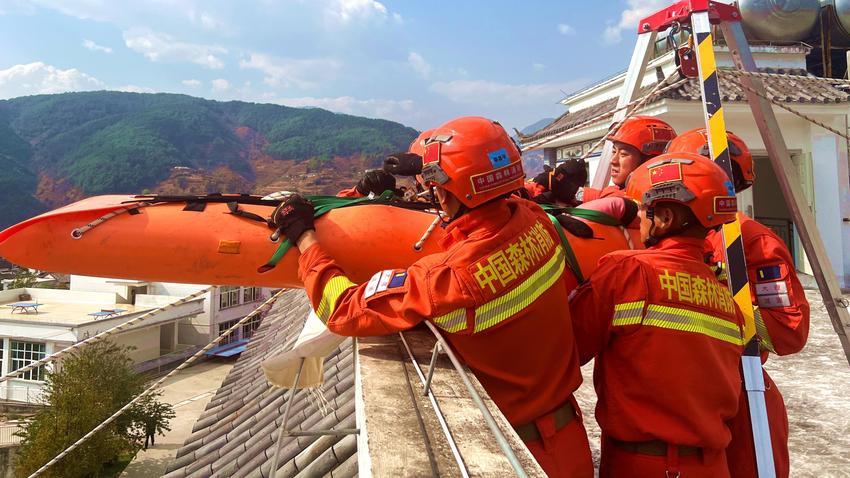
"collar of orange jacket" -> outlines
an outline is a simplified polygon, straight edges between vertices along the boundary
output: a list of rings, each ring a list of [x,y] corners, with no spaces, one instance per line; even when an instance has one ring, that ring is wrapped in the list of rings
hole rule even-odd
[[[511,218],[517,205],[514,198],[505,200],[497,200],[471,210],[456,220],[451,222],[446,228],[446,235],[441,243],[441,247],[446,250],[456,243],[478,235],[485,236],[497,233]]]

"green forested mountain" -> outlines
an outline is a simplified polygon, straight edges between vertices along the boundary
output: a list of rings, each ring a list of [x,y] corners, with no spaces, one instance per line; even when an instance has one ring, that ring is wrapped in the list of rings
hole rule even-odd
[[[342,157],[377,157],[406,147],[416,135],[415,130],[393,122],[332,113],[322,109],[308,109],[240,102],[220,102],[173,94],[141,94],[104,91],[32,96],[0,101],[0,228],[79,196],[112,193],[138,193],[147,188],[154,188],[172,174],[173,168],[179,166],[199,171],[224,171],[250,185],[256,182],[258,158],[273,162],[284,160],[320,162]]]

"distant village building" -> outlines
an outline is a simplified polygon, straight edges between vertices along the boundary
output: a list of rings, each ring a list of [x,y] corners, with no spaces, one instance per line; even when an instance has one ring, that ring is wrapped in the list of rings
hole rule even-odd
[[[850,187],[848,167],[848,146],[844,139],[780,108],[774,107],[784,138],[798,171],[809,206],[814,211],[818,227],[839,281],[844,288],[850,286]],[[755,160],[756,183],[738,197],[742,210],[774,230],[789,245],[798,269],[811,275],[811,269],[801,246],[746,99],[745,93],[730,70],[733,66],[728,50],[723,46],[716,46],[721,91],[727,127],[749,144]],[[847,131],[850,112],[850,96],[845,85],[809,74],[806,69],[806,56],[811,48],[804,44],[756,45],[751,46],[758,68],[768,74],[761,77],[771,97],[840,131]],[[582,156],[606,133],[610,123],[610,116],[593,121],[597,116],[614,110],[623,85],[625,72],[581,90],[562,100],[568,111],[535,133],[521,137],[524,149],[542,149],[549,165],[571,156]],[[691,79],[648,103],[639,113],[656,116],[670,123],[678,133],[704,125],[700,88],[697,79]],[[673,52],[667,52],[650,61],[638,96],[646,95],[659,80],[675,72]],[[595,173],[599,156],[598,152],[589,158],[590,179]]]
[[[158,309],[210,286],[135,281],[78,276],[71,276],[70,290],[33,288],[0,291],[0,376],[17,370],[69,346],[141,315]],[[142,372],[182,361],[256,308],[271,293],[267,289],[248,287],[215,287],[209,292],[183,304],[158,312],[151,317],[110,337],[116,344],[134,347],[130,354],[138,371]],[[45,372],[45,366],[24,373],[21,377],[0,383],[0,401],[35,403],[40,396]],[[229,335],[213,353],[228,356],[240,353],[262,319],[258,317]]]

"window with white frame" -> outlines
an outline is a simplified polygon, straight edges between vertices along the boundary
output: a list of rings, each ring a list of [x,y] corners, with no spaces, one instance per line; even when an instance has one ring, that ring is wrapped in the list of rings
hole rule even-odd
[[[0,338],[0,374],[4,374],[4,370],[3,366],[5,341],[4,339]]]
[[[242,330],[242,337],[247,339],[253,336],[255,332],[260,326],[262,322],[262,316],[258,315],[253,317],[250,321],[243,325]]]
[[[223,339],[218,345],[224,345],[229,344],[239,339],[239,329],[237,328],[226,336]],[[238,320],[230,320],[232,321],[223,322],[218,324],[219,336],[238,322]]]
[[[257,287],[245,287],[243,290],[243,303],[248,303],[258,301],[260,298],[261,289]]]
[[[239,299],[239,295],[240,287],[236,286],[224,286],[219,289],[220,300],[219,304],[220,304],[219,310],[237,306],[240,304]]]
[[[46,355],[46,344],[37,342],[11,341],[10,351],[11,353],[11,372],[27,366],[45,357]],[[41,366],[23,373],[19,377],[20,379],[38,381],[44,381],[45,365]]]

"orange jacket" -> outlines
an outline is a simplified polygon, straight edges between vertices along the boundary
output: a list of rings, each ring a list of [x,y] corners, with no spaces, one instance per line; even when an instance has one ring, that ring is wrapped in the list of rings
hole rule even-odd
[[[789,251],[784,242],[769,228],[739,212],[738,217],[740,221],[749,282],[751,287],[752,303],[758,307],[756,317],[757,332],[762,340],[761,345],[763,350],[762,359],[766,360],[768,351],[783,355],[795,353],[803,348],[807,340],[809,328],[809,305],[803,288],[797,276],[793,260]],[[712,253],[712,262],[724,262],[724,249],[722,233],[712,231],[708,237],[708,252]]]
[[[575,198],[581,202],[587,202],[602,198],[615,197],[626,197],[623,189],[615,185],[611,185],[601,190],[589,187],[585,187],[580,190],[580,198],[578,193]]]
[[[565,402],[582,381],[566,302],[568,290],[575,286],[575,279],[565,268],[564,253],[550,220],[536,204],[519,198],[512,198],[473,209],[447,226],[442,253],[425,256],[406,270],[389,270],[376,273],[368,283],[357,285],[351,282],[337,264],[317,245],[306,250],[299,259],[301,278],[319,317],[337,334],[352,336],[383,335],[408,329],[425,320],[430,320],[444,331],[448,341],[474,372],[486,390],[511,423],[517,425],[527,423],[554,410]]]
[[[742,353],[742,319],[727,287],[719,283],[702,259],[704,239],[675,237],[663,239],[658,245],[646,250],[618,251],[602,257],[598,268],[576,292],[570,303],[570,312],[582,364],[596,356],[594,381],[598,398],[596,416],[603,433],[621,441],[645,441],[658,439],[673,444],[724,449],[731,438],[725,422],[736,415],[740,390],[739,360]]]
[[[340,191],[336,194],[337,197],[352,198],[360,198],[365,196],[358,191],[357,191],[356,187],[350,187],[352,188],[347,188]]]

